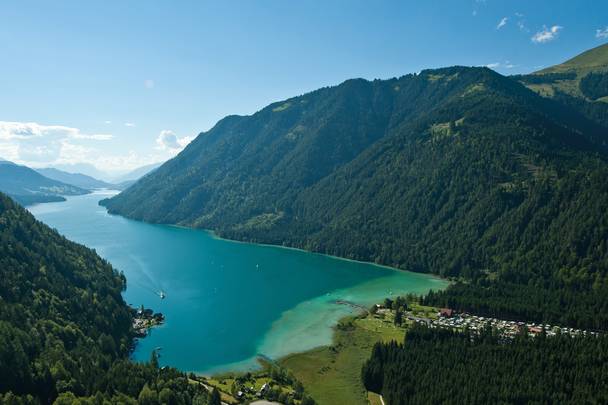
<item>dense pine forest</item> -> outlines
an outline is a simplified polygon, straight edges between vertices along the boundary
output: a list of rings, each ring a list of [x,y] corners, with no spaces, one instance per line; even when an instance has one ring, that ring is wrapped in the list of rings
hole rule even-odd
[[[185,374],[169,368],[159,369],[157,361],[153,358],[149,364],[136,364],[127,360],[132,340],[131,311],[121,296],[126,280],[92,250],[69,241],[50,228],[36,220],[31,214],[0,193],[0,404],[67,404],[137,403],[144,404],[206,404],[208,395],[204,388],[191,384]]]
[[[409,330],[403,343],[377,344],[373,350],[371,358],[363,367],[362,377],[367,389],[383,395],[386,404],[395,405],[444,403],[442,404],[539,403],[606,403],[608,399],[606,380],[608,373],[608,337],[572,337],[564,335],[549,338],[543,335],[533,338],[524,335],[518,336],[512,341],[505,342],[489,328],[478,336],[467,333],[459,333],[418,325]]]
[[[268,106],[250,117],[229,116],[191,143],[181,154],[118,196],[103,202],[111,212],[142,220],[213,229],[222,236],[248,241],[281,244],[360,260],[371,261],[413,271],[436,273],[461,282],[446,292],[429,297],[429,302],[507,318],[546,321],[585,328],[606,329],[608,308],[608,200],[608,104],[584,97],[589,81],[603,83],[603,79],[589,76],[591,69],[573,59],[567,66],[577,66],[574,70],[560,68],[532,75],[505,77],[485,68],[456,67],[426,71],[389,80],[349,80],[338,86],[323,89]],[[604,63],[608,45],[593,50],[593,59]]]

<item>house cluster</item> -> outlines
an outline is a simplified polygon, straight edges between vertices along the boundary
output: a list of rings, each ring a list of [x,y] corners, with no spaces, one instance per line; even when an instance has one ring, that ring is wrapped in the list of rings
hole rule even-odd
[[[479,332],[488,325],[501,333],[505,337],[512,338],[526,330],[530,336],[534,336],[541,334],[544,330],[547,336],[553,336],[559,333],[573,336],[588,335],[596,335],[596,332],[558,326],[517,321],[509,321],[479,316],[472,315],[465,313],[457,313],[451,309],[444,308],[439,311],[437,319],[416,319],[417,322],[424,322],[432,328],[446,328],[459,330],[463,330],[467,329],[473,332]]]
[[[154,313],[153,310],[144,308],[142,304],[142,306],[136,310],[133,310],[133,321],[132,325],[136,336],[139,337],[143,337],[147,336],[149,328],[162,324],[164,321],[164,317],[162,313]]]
[[[263,398],[269,391],[271,387],[268,383],[265,383],[261,386],[260,390],[256,392],[255,388],[252,386],[248,387],[244,387],[236,393],[236,398],[240,400],[240,399],[244,399],[247,394],[254,395],[258,397],[259,398]]]

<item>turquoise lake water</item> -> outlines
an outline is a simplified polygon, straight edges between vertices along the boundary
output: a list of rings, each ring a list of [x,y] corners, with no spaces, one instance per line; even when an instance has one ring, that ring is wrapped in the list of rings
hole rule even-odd
[[[86,196],[69,197],[66,202],[35,205],[28,208],[38,219],[53,227],[70,239],[92,248],[126,275],[128,287],[124,295],[126,301],[135,306],[143,305],[165,314],[167,322],[139,341],[133,355],[136,360],[148,360],[153,349],[161,346],[161,364],[174,366],[183,370],[205,373],[254,368],[259,354],[275,359],[290,353],[304,351],[331,342],[332,328],[340,318],[353,312],[350,306],[336,304],[336,300],[345,300],[368,306],[381,301],[386,297],[413,292],[419,293],[445,287],[444,281],[424,275],[399,271],[366,263],[354,262],[292,249],[235,242],[220,239],[207,232],[168,226],[147,224],[108,214],[97,202],[114,192],[97,192]],[[166,291],[166,298],[162,301],[156,293],[160,290]]]

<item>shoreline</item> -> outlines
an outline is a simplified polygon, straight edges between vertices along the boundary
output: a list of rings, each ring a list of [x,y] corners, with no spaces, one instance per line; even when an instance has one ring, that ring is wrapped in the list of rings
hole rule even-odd
[[[149,222],[128,217],[123,215],[110,212],[106,206],[99,204],[101,200],[99,200],[98,205],[104,208],[108,215],[113,215],[137,222],[145,223],[151,225],[165,226],[180,229],[203,232],[215,239],[233,243],[246,244],[265,247],[292,250],[310,254],[324,256],[339,260],[362,264],[370,265],[394,271],[405,272],[412,274],[417,274],[451,283],[450,279],[442,277],[434,273],[426,272],[418,272],[375,262],[353,259],[315,251],[307,250],[303,248],[260,242],[253,242],[242,240],[225,238],[217,234],[215,230],[207,228],[198,228],[190,226],[177,224]],[[105,191],[116,192],[111,195],[116,195],[121,192],[117,190],[99,189],[95,191]],[[93,193],[96,194],[103,194],[101,193]]]
[[[448,282],[448,284],[452,284],[453,280],[446,278],[434,273],[417,272],[374,262],[348,258],[320,252],[312,251],[301,248],[275,244],[256,242],[251,242],[243,240],[225,238],[217,234],[216,230],[204,228],[197,228],[176,224],[154,223],[134,219],[118,214],[112,214],[108,212],[109,215],[116,215],[123,218],[152,225],[165,226],[185,230],[202,232],[207,234],[214,239],[232,243],[251,245],[262,247],[290,250],[308,254],[327,257],[338,260],[359,264],[368,265],[396,272],[406,272],[415,275],[420,275],[421,277],[433,279],[440,281]]]
[[[342,257],[324,253],[311,251],[296,247],[226,238],[221,236],[214,229],[197,228],[179,224],[157,223],[144,221],[131,218],[111,212],[104,206],[99,204],[100,200],[116,193],[108,190],[99,190],[96,194],[101,198],[96,202],[109,215],[120,217],[127,220],[145,224],[203,233],[215,240],[244,245],[250,245],[264,248],[277,249],[284,249],[305,254],[328,258],[345,262],[370,266],[397,274],[406,273],[416,278],[439,284],[429,286],[428,289],[443,289],[450,285],[453,281],[431,273],[414,272],[383,264]],[[338,318],[331,321],[326,331],[330,336],[329,340],[314,346],[302,348],[293,348],[293,351],[280,353],[280,355],[272,357],[273,361],[280,362],[290,356],[299,355],[324,348],[330,347],[334,344],[339,325],[346,319],[364,316],[366,312],[362,307],[368,304],[367,300],[359,301],[353,300],[353,304],[360,308],[354,308],[339,297],[331,304],[338,306],[348,306],[353,312],[349,314],[343,314]],[[188,371],[202,377],[211,377],[228,373],[242,373],[259,371],[261,367],[258,360],[265,357],[259,355],[267,354],[265,350],[259,350],[252,357],[232,364],[219,365],[208,370],[203,370],[194,368]],[[399,289],[396,284],[393,291],[387,291],[374,302],[380,302],[385,298],[408,294],[407,289]],[[269,329],[256,345],[258,349],[262,347],[267,336],[271,335],[272,329]],[[276,321],[281,321],[282,316],[297,307],[293,307],[285,311]],[[324,297],[326,293],[317,297]],[[246,365],[237,363],[247,363]],[[275,339],[271,338],[271,342]]]

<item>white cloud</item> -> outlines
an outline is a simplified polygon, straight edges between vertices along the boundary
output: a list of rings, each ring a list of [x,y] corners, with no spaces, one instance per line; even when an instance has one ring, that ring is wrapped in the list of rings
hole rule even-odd
[[[157,145],[157,149],[162,150],[166,150],[176,152],[182,149],[195,138],[191,137],[187,137],[179,138],[173,131],[169,130],[162,130],[156,140]]]
[[[44,125],[32,122],[16,122],[0,121],[0,140],[22,140],[45,137],[62,137],[76,139],[86,139],[103,141],[112,139],[114,137],[110,134],[87,134],[83,133],[77,128],[55,125]]]
[[[16,122],[0,121],[0,158],[31,167],[49,167],[61,165],[76,165],[85,163],[105,172],[117,172],[131,170],[137,167],[165,160],[171,157],[184,147],[192,138],[178,138],[170,131],[161,138],[167,142],[165,147],[150,148],[150,152],[145,152],[129,150],[116,150],[109,141],[114,138],[109,134],[89,134],[77,128],[59,125],[46,125],[33,122]]]
[[[144,81],[144,84],[145,88],[150,89],[154,88],[155,84],[154,80],[150,79],[148,79]]]
[[[114,138],[111,134],[87,134],[76,128],[59,125],[46,125],[33,122],[18,122],[0,121],[0,157],[22,164],[35,167],[45,166],[51,163],[69,161],[83,161],[92,156],[96,150],[92,145],[98,144],[99,141],[108,141]]]
[[[557,38],[558,34],[563,28],[562,26],[555,25],[549,28],[544,25],[542,30],[534,34],[531,39],[533,43],[545,43],[553,40]]]
[[[109,120],[107,120],[103,122],[106,124],[110,124],[113,122]]]
[[[0,157],[1,159],[5,159],[10,161],[14,161],[18,159],[19,157],[19,149],[18,145],[14,143],[10,143],[0,142]]]
[[[608,25],[606,28],[602,29],[597,29],[596,32],[596,38],[601,39],[608,39]]]
[[[514,64],[507,60],[508,61],[502,62],[496,62],[488,64],[484,66],[495,70],[501,68],[507,69],[511,69],[516,67],[518,66]]]
[[[123,124],[127,127],[134,127],[136,126],[135,123],[130,122],[126,122]]]
[[[499,30],[504,27],[507,23],[508,21],[508,17],[503,17],[498,24],[497,23],[496,29]]]

